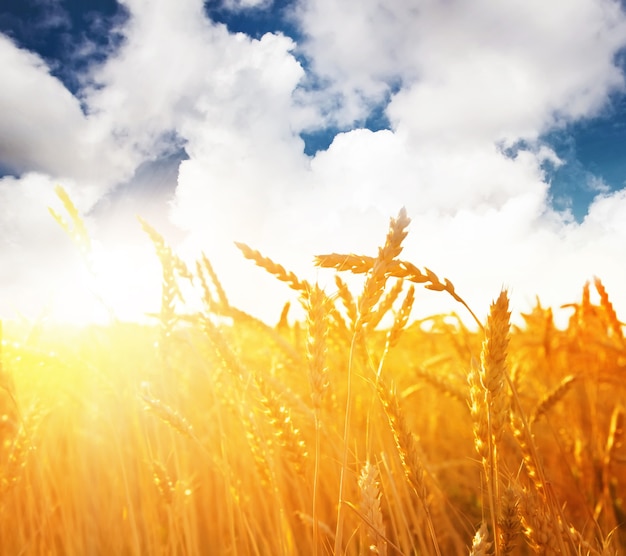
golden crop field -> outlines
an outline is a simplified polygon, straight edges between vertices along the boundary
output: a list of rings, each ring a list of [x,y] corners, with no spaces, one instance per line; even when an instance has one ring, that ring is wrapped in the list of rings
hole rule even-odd
[[[620,321],[600,280],[582,286],[581,298],[570,302],[571,319],[565,329],[555,326],[551,310],[538,303],[520,327],[510,325],[507,291],[495,292],[488,319],[469,329],[455,315],[437,315],[419,322],[410,317],[416,288],[427,287],[436,296],[453,296],[463,314],[473,314],[450,282],[401,258],[409,220],[403,210],[392,221],[376,257],[331,254],[316,257],[317,266],[336,269],[336,291],[323,291],[242,243],[242,254],[297,292],[307,319],[293,320],[286,305],[279,322],[272,327],[231,306],[207,257],[190,269],[148,224],[143,224],[154,244],[164,272],[161,311],[153,326],[123,323],[79,328],[3,325],[0,377],[0,553],[10,555],[285,555],[370,554],[471,555],[546,554],[602,555],[625,554],[626,449],[623,444],[626,344]],[[90,245],[77,211],[65,197],[69,220],[54,215],[86,251]],[[182,285],[199,290],[205,307],[194,314],[181,310]],[[348,273],[363,277],[363,290],[352,294],[345,284]]]

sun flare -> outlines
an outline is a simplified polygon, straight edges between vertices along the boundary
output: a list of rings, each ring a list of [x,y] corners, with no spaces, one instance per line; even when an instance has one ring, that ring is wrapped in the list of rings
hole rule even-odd
[[[88,262],[68,269],[62,284],[54,294],[53,299],[48,315],[51,320],[79,325],[98,324],[109,324],[114,320],[143,323],[147,321],[149,314],[158,313],[160,298],[160,270],[158,261],[154,255],[145,245],[110,248],[94,245],[90,253]]]

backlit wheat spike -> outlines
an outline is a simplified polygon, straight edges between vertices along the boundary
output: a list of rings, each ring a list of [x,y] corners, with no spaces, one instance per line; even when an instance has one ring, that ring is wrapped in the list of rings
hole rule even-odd
[[[511,413],[511,427],[513,434],[521,450],[524,466],[529,477],[534,484],[535,490],[531,491],[519,490],[521,516],[526,518],[526,523],[522,520],[525,534],[531,543],[535,532],[541,529],[553,532],[563,532],[562,514],[552,493],[547,487],[548,483],[541,463],[530,427],[521,410],[515,391],[513,391],[518,414]],[[545,533],[537,534],[536,544],[532,546],[540,551],[553,550],[552,544],[556,546],[560,555],[568,553],[565,547],[564,539],[561,534],[551,534],[549,549]],[[538,519],[539,526],[531,524],[534,518]],[[569,542],[573,541],[570,535]],[[533,507],[538,509],[532,511]]]
[[[490,432],[498,443],[500,439],[509,416],[510,406],[509,398],[506,392],[507,356],[509,341],[510,318],[508,294],[503,290],[497,300],[492,305],[488,319],[481,357],[481,381],[487,393],[487,401],[490,419]]]
[[[457,294],[454,286],[446,277],[442,282],[434,272],[425,267],[425,273],[421,271],[411,263],[404,261],[396,261],[396,264],[391,267],[391,275],[411,281],[420,284],[424,284],[426,288],[435,291],[445,291],[466,308],[478,325],[481,330],[483,325],[466,302],[466,301]]]
[[[329,301],[317,284],[311,290],[306,303],[308,332],[307,339],[307,356],[309,363],[309,377],[311,385],[311,392],[313,407],[317,410],[321,409],[322,399],[328,387],[328,382],[326,364],[326,355],[327,349],[326,342],[328,330],[326,305]]]
[[[360,505],[361,512],[367,521],[367,525],[363,523],[361,526],[367,526],[367,536],[369,540],[369,552],[380,555],[387,555],[387,544],[385,540],[385,527],[380,505],[381,494],[379,489],[378,474],[378,469],[367,460],[361,471],[358,481],[361,496]]]
[[[388,268],[394,260],[402,251],[402,242],[407,234],[406,228],[411,221],[406,214],[406,210],[402,208],[397,218],[391,218],[389,229],[384,246],[379,249],[379,253],[368,276],[362,293],[359,297],[357,304],[358,318],[355,327],[357,332],[365,326],[369,326],[375,316],[371,309],[379,302],[383,293],[388,276]]]
[[[287,270],[281,265],[264,256],[258,251],[251,248],[246,244],[239,242],[235,242],[236,245],[247,259],[252,260],[258,266],[264,269],[281,281],[287,283],[289,287],[297,291],[304,292],[312,287],[305,281],[301,280],[292,272]]]
[[[407,228],[411,221],[407,214],[405,207],[402,207],[397,217],[391,219],[390,226],[384,246],[379,249],[378,260],[392,260],[398,257],[402,251],[402,244],[408,233]]]
[[[476,532],[473,539],[472,546],[469,553],[470,556],[487,556],[490,554],[489,552],[492,543],[488,541],[488,532],[487,525],[484,521]]]
[[[204,268],[209,276],[217,294],[217,298],[221,307],[229,307],[228,299],[224,289],[210,261],[206,255],[202,252],[201,260],[203,268]]]
[[[246,436],[253,459],[262,484],[269,485],[273,480],[272,473],[272,469],[268,461],[268,453],[271,449],[271,445],[269,445],[259,433],[259,427],[256,421],[255,414],[251,411],[248,416],[242,416],[246,431]]]
[[[376,328],[380,322],[391,309],[402,291],[404,284],[403,280],[397,280],[391,289],[382,298],[376,307],[373,309],[372,314],[368,323],[368,328],[372,330]]]
[[[72,201],[65,189],[58,184],[55,188],[55,192],[57,196],[61,201],[70,219],[69,223],[59,214],[50,207],[49,212],[57,222],[79,247],[82,255],[87,261],[90,257],[91,251],[91,240],[89,234],[82,218],[78,210]]]
[[[352,327],[355,325],[358,316],[357,313],[357,306],[353,296],[345,282],[337,275],[335,275],[335,280],[338,290],[338,294],[346,311],[348,318]]]
[[[467,396],[466,389],[463,389],[452,381],[449,376],[440,372],[433,371],[429,371],[421,367],[416,367],[413,371],[416,377],[425,381],[445,395],[455,399],[465,405],[467,401]],[[418,384],[402,394],[408,394],[421,386]]]
[[[218,326],[213,323],[209,318],[202,315],[198,317],[201,329],[203,330],[213,345],[219,357],[222,361],[225,368],[239,379],[245,379],[249,376],[249,372],[233,351],[231,347]]]
[[[149,411],[181,435],[190,439],[197,440],[193,428],[189,422],[176,411],[160,400],[151,396],[148,392],[142,392],[138,395],[145,403],[145,409]]]
[[[174,484],[170,478],[164,466],[158,460],[153,460],[152,463],[153,481],[163,501],[167,506],[171,505],[174,499],[175,489]]]
[[[257,374],[255,381],[261,394],[261,401],[265,408],[266,415],[270,423],[274,428],[275,436],[279,445],[283,448],[283,452],[299,474],[303,475],[305,471],[305,466],[308,456],[307,448],[301,431],[294,425],[290,410],[275,391]]]
[[[489,437],[487,393],[481,382],[481,374],[477,364],[473,361],[468,377],[468,382],[470,389],[470,411],[473,421],[474,443],[475,448],[487,473],[491,471],[488,465],[490,446],[491,442]]]
[[[588,281],[584,283],[581,300],[579,304],[572,304],[575,309],[575,313],[572,317],[576,323],[577,330],[585,330],[588,326],[589,318],[593,315],[595,311],[590,299],[590,285]]]
[[[170,247],[159,233],[142,218],[138,217],[141,227],[151,240],[154,246],[162,268],[162,284],[161,307],[159,316],[162,332],[161,349],[167,354],[167,343],[178,320],[176,313],[176,300],[184,301],[183,296],[176,278],[176,273],[191,281],[193,277],[182,260],[173,253]]]
[[[520,502],[519,506],[520,510],[522,530],[529,544],[534,551],[540,554],[562,554],[561,548],[562,544],[560,540],[560,532],[554,530],[545,503],[541,497],[526,489],[521,489],[519,494]]]
[[[209,286],[203,265],[200,261],[196,261],[196,273],[200,282],[200,286],[202,291],[202,301],[206,309],[210,313],[219,313],[220,304],[215,298]]]
[[[531,415],[529,423],[532,424],[537,421],[540,417],[549,412],[551,408],[555,406],[566,394],[571,388],[573,384],[577,379],[579,375],[568,375],[550,392],[541,400]]]
[[[434,272],[427,268],[424,272],[410,262],[398,260],[389,261],[386,271],[387,276],[401,278],[419,284],[423,284],[425,288],[435,291],[445,291],[459,303],[465,307],[481,330],[483,325],[464,299],[458,295],[453,284],[447,278],[441,281]],[[349,254],[348,255],[332,253],[332,254],[317,255],[314,259],[315,265],[324,268],[333,268],[339,271],[349,271],[356,274],[366,273],[372,271],[377,259],[372,257]]]
[[[623,328],[623,324],[619,320],[605,288],[601,281],[598,277],[594,277],[594,285],[600,297],[601,306],[605,314],[612,332],[623,342],[624,341]]]
[[[512,486],[508,486],[501,495],[500,510],[500,514],[498,518],[499,532],[498,543],[501,556],[507,556],[512,553],[519,535],[521,527],[519,512],[519,496]]]
[[[332,253],[330,254],[315,255],[314,260],[314,264],[322,268],[332,268],[341,271],[349,271],[354,274],[364,274],[370,271],[373,267],[376,261],[376,257],[366,256],[362,256],[351,254],[348,255]]]
[[[415,289],[413,285],[411,285],[408,290],[400,309],[396,314],[392,325],[388,333],[387,340],[389,346],[392,347],[396,345],[405,329],[407,323],[412,309],[415,297],[414,296]]]
[[[540,470],[536,463],[536,459],[533,454],[534,441],[526,429],[522,420],[520,417],[512,413],[511,418],[511,427],[513,435],[521,451],[524,467],[529,477],[534,484],[537,491],[543,493],[545,486]]]

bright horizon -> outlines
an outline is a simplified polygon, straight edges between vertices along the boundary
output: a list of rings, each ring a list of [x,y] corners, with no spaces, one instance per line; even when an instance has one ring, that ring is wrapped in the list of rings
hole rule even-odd
[[[509,287],[514,313],[530,311],[538,294],[544,307],[579,301],[584,283],[596,276],[603,280],[619,316],[626,315],[626,188],[626,95],[625,80],[626,14],[621,3],[602,0],[455,3],[407,2],[304,0],[296,2],[247,0],[156,2],[104,0],[88,12],[58,2],[31,2],[0,17],[0,59],[4,71],[0,125],[1,273],[0,318],[54,318],[71,321],[102,320],[107,314],[90,291],[100,290],[121,320],[134,320],[159,309],[161,273],[153,247],[135,218],[143,216],[191,266],[203,250],[212,262],[233,305],[275,324],[285,301],[297,299],[289,289],[242,256],[233,243],[243,241],[292,271],[333,291],[332,273],[313,267],[314,255],[333,252],[375,255],[391,219],[404,205],[412,219],[402,258],[449,279],[481,319],[502,286]],[[93,285],[71,240],[49,215],[48,206],[60,211],[53,187],[63,185],[82,213],[90,233],[99,284]],[[454,311],[465,317],[464,310],[445,295],[417,288],[415,316]]]

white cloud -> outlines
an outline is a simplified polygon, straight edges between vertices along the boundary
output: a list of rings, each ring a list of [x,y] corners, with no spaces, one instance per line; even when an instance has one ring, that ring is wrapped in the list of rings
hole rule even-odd
[[[492,140],[503,138],[533,137],[557,118],[578,118],[600,108],[608,89],[622,85],[622,76],[613,63],[613,55],[623,42],[625,22],[618,3],[601,0],[557,0],[547,5],[539,0],[496,3],[485,0],[462,2],[351,0],[339,3],[328,0],[311,0],[300,4],[299,17],[308,39],[301,48],[313,58],[313,68],[322,76],[330,80],[329,94],[344,97],[337,118],[346,121],[363,116],[371,102],[380,101],[391,84],[400,81],[403,87],[392,103],[389,113],[395,125],[407,127],[425,141],[453,140],[459,137]]]
[[[16,171],[33,169],[55,173],[63,173],[73,166],[78,144],[77,138],[84,131],[85,123],[78,101],[51,75],[43,60],[34,54],[17,48],[10,39],[0,34],[0,63],[3,73],[3,85],[0,89],[0,106],[3,116],[0,120],[0,159]]]

